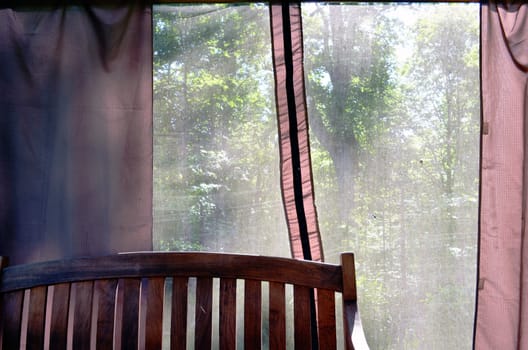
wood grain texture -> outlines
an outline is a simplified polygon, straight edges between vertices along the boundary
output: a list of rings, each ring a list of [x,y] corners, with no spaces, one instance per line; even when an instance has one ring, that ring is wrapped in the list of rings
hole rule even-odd
[[[52,286],[51,307],[51,313],[49,330],[50,334],[50,349],[65,349],[67,342],[67,333],[69,309],[70,293],[70,283],[64,283],[56,285]]]
[[[354,301],[343,302],[344,324],[345,348],[348,350],[368,350],[369,348],[364,332],[359,314],[358,304]]]
[[[317,319],[319,343],[321,348],[331,350],[337,348],[336,327],[335,297],[335,293],[334,291],[318,289],[316,293],[317,311]]]
[[[138,348],[138,334],[139,312],[140,280],[138,279],[123,278],[118,280],[118,290],[116,294],[116,307],[115,330],[115,337],[114,341],[116,349],[121,349],[125,350]]]
[[[285,286],[293,283],[294,299],[294,340],[296,349],[309,349],[318,342],[321,349],[336,349],[335,302],[334,292],[343,292],[344,337],[347,348],[367,348],[357,309],[354,258],[352,254],[342,254],[342,266],[283,258],[246,255],[211,253],[149,253],[119,254],[111,257],[84,258],[8,267],[1,270],[0,283],[0,343],[3,349],[19,349],[22,335],[29,348],[43,348],[42,343],[49,338],[51,349],[63,349],[68,347],[76,349],[100,348],[135,349],[139,348],[158,349],[162,346],[163,312],[171,310],[170,341],[171,349],[187,349],[187,332],[188,302],[195,300],[195,330],[194,348],[199,349],[210,349],[212,345],[212,333],[218,333],[220,349],[234,349],[237,344],[237,279],[244,279],[244,348],[257,349],[261,347],[262,329],[269,329],[270,349],[285,349],[287,336]],[[219,329],[212,330],[213,278],[220,278]],[[262,325],[262,281],[269,282],[269,325]],[[317,287],[317,324],[310,324],[311,292]],[[172,303],[170,308],[164,306],[166,277],[172,279]],[[196,278],[196,295],[190,296],[189,278]],[[21,323],[25,323],[29,326],[22,331]],[[54,284],[46,288],[48,282]]]
[[[286,304],[285,299],[285,287],[283,283],[271,282],[269,285],[269,341],[270,349],[282,350],[286,350],[286,317],[285,308]]]
[[[262,303],[261,299],[262,289],[260,281],[250,280],[246,280],[244,290],[244,340],[245,348],[250,349],[261,349],[261,313]]]
[[[145,312],[146,316],[145,337],[145,349],[153,349],[151,350],[161,349],[162,345],[163,321],[163,311],[164,291],[165,279],[159,277],[155,278],[144,279],[142,287],[144,287],[146,302],[146,308]]]
[[[220,292],[219,315],[219,346],[220,350],[236,349],[236,290],[237,286],[236,279],[226,278],[220,280]]]
[[[212,327],[212,288],[213,282],[212,278],[206,277],[197,278],[196,291],[195,325],[195,349],[211,349]]]
[[[356,301],[357,299],[356,283],[355,272],[355,266],[354,255],[351,253],[341,253],[342,278],[343,288],[342,292],[344,301]]]
[[[26,345],[26,349],[36,349],[41,350],[44,346],[44,330],[47,293],[47,286],[40,286],[30,289],[29,299],[28,322]]]
[[[97,349],[111,349],[113,345],[114,319],[116,293],[117,285],[117,280],[113,279],[111,280],[96,280],[94,286],[94,310],[96,314],[95,344]]]
[[[1,277],[0,292],[31,287],[41,285],[99,279],[122,278],[138,278],[168,276],[181,277],[193,276],[198,277],[237,278],[243,279],[262,280],[273,282],[279,282],[341,291],[342,281],[341,267],[337,265],[278,257],[234,254],[197,252],[145,252],[114,255],[94,258],[81,258],[13,266],[4,269]]]
[[[24,290],[2,294],[0,302],[1,302],[2,306],[0,317],[0,331],[2,339],[1,338],[2,343],[0,344],[2,349],[18,349],[20,346],[21,324],[22,318],[22,310],[24,295]]]
[[[72,317],[72,338],[71,340],[72,348],[78,350],[90,350],[92,314],[93,289],[94,283],[93,281],[84,281],[82,282],[78,282],[71,285],[70,313]]]
[[[312,349],[311,334],[310,302],[310,289],[306,287],[294,285],[294,337],[295,349],[298,350]]]
[[[171,334],[170,341],[172,350],[186,349],[187,333],[187,320],[188,290],[188,277],[173,277],[172,301],[171,322]]]

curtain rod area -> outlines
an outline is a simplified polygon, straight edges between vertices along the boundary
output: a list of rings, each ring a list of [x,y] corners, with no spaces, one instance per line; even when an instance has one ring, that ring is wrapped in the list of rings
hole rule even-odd
[[[97,6],[113,6],[137,4],[142,5],[175,4],[220,3],[282,3],[286,1],[266,1],[248,0],[244,1],[236,0],[184,0],[180,1],[170,0],[0,0],[0,9],[11,8],[20,8],[29,7],[34,8],[51,7],[74,6],[90,5]],[[301,0],[300,2],[344,3],[391,3],[395,4],[399,3],[404,4],[431,3],[480,3],[480,0],[446,0],[442,1],[432,0],[388,0],[366,1],[349,0],[333,1]],[[293,3],[297,1],[290,1]]]

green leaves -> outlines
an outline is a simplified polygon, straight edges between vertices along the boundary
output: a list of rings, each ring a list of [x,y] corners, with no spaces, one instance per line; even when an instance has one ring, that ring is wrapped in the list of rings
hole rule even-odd
[[[158,240],[197,244],[208,249],[262,252],[281,246],[278,251],[287,252],[285,223],[277,220],[282,214],[278,181],[278,168],[277,131],[271,67],[268,8],[264,6],[188,5],[182,6],[160,7],[154,17],[156,32],[154,39],[155,133],[156,204],[155,213],[155,235]],[[260,239],[263,228],[276,227],[267,239]],[[284,238],[275,242],[274,237],[282,234]],[[172,246],[183,249],[184,245],[177,243]]]
[[[475,263],[477,218],[479,139],[478,52],[478,6],[412,5],[310,5],[305,6],[304,26],[310,126],[312,133],[312,159],[317,205],[326,258],[331,260],[344,250],[353,250],[363,263],[358,267],[358,280],[363,320],[371,347],[383,349],[470,348],[474,281]]]

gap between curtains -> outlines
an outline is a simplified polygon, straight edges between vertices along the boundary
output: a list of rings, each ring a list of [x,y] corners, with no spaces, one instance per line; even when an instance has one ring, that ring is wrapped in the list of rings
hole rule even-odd
[[[108,254],[123,251],[152,249],[152,130],[151,7],[130,6],[118,8],[74,7],[38,10],[22,9],[0,9],[0,199],[0,255],[9,256],[11,265],[71,256]]]

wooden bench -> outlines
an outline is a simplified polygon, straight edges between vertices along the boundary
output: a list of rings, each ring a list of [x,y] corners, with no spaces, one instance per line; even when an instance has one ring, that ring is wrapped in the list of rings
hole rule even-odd
[[[160,349],[164,346],[173,349],[210,349],[214,346],[220,349],[236,349],[238,333],[245,349],[260,349],[264,338],[271,349],[289,349],[288,330],[293,328],[294,349],[331,349],[337,348],[336,293],[342,295],[344,342],[345,349],[358,349],[366,347],[357,312],[354,255],[346,252],[341,257],[341,265],[337,265],[275,257],[213,253],[140,252],[93,258],[79,258],[7,267],[6,258],[1,258],[0,295],[0,349],[24,349]],[[293,290],[293,317],[287,317],[289,300],[285,290]],[[237,288],[244,302],[237,312]],[[294,324],[289,328],[286,321],[290,321]],[[312,319],[311,312],[316,312],[317,316]]]

